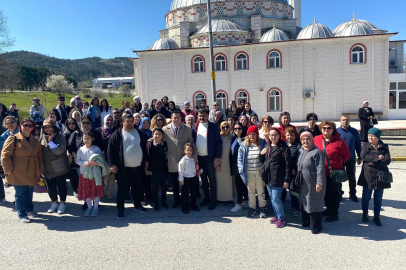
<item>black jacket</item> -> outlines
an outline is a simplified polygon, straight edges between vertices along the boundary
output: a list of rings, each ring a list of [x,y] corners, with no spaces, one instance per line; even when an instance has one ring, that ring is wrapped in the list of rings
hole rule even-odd
[[[367,119],[371,116],[374,117],[374,114],[371,108],[368,107],[368,113],[367,110],[363,107],[362,107],[359,109],[358,116],[360,120],[360,133],[361,141],[364,142],[368,142],[368,131],[371,126],[370,125],[370,119]]]
[[[303,132],[305,132],[306,131],[311,133],[313,137],[313,138],[317,136],[322,134],[319,128],[319,126],[315,125],[315,128],[312,132],[308,126],[301,129],[299,133],[300,136]]]
[[[152,142],[149,150],[148,163],[149,163],[148,170],[152,172],[152,173],[157,172],[168,172],[168,162],[167,157],[168,149],[167,145],[165,141],[162,141],[160,145],[156,145]]]
[[[167,117],[167,119],[171,117],[171,113],[164,107],[162,107],[159,113],[156,109],[151,110],[150,117],[151,120],[156,114],[162,114],[166,119]]]
[[[379,146],[376,150],[369,142],[365,142],[362,147],[361,156],[363,163],[362,170],[358,181],[358,185],[372,189],[383,189],[392,188],[390,183],[377,182],[377,176],[379,171],[389,171],[388,166],[390,164],[391,160],[389,149],[388,145],[384,144],[382,141],[377,142]],[[384,159],[379,161],[379,155],[383,155]],[[373,163],[373,165],[368,165],[369,161]]]
[[[300,142],[298,138],[297,138],[295,142],[290,146],[289,146],[287,141],[286,143],[287,147],[290,149],[291,159],[291,169],[296,171],[295,172],[297,173],[297,163],[298,159],[299,151],[301,148],[302,147]]]
[[[52,110],[55,114],[58,122],[63,123],[63,125],[68,118],[69,116],[69,114],[72,108],[70,106],[66,106],[65,104],[65,112],[60,114],[57,108],[55,106]]]
[[[240,146],[241,141],[238,141],[234,147],[234,149],[231,149],[229,154],[230,168],[230,173],[232,176],[240,174],[238,170],[238,154]],[[241,139],[235,136],[231,141],[231,148],[236,139],[237,140]]]
[[[139,113],[142,109],[142,105],[141,102],[137,107],[133,105],[135,104],[133,104],[131,105],[131,109],[133,113]]]
[[[117,174],[118,178],[124,177],[125,175],[124,156],[123,151],[122,128],[118,128],[120,129],[115,130],[111,136],[109,140],[107,152],[107,159],[110,166],[117,166],[118,170]],[[143,168],[145,167],[145,163],[148,159],[148,153],[146,147],[146,137],[144,132],[135,127],[135,129],[139,132],[140,140],[140,144],[143,154],[141,166]]]
[[[78,130],[74,132],[70,136],[67,149],[70,154],[75,153],[76,153],[79,148],[84,145],[83,140],[83,132],[80,130]],[[91,129],[95,137],[94,138],[93,145],[98,146],[101,150],[103,146],[103,141],[100,133],[93,129]]]
[[[280,140],[275,147],[268,145],[268,153],[264,155],[260,155],[260,161],[264,162],[260,169],[260,175],[263,181],[268,185],[274,187],[283,187],[284,182],[291,183],[291,155],[290,150],[284,141]]]

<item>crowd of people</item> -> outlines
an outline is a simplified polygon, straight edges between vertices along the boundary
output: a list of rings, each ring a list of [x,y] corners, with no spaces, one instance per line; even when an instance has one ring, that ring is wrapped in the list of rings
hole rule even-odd
[[[189,101],[185,101],[183,111],[165,96],[160,100],[153,99],[151,104],[141,102],[141,97],[134,97],[133,103],[124,100],[122,109],[111,107],[106,99],[100,101],[95,96],[89,103],[76,96],[66,106],[64,97],[60,96],[56,107],[47,114],[39,99],[35,98],[30,111],[31,118],[19,119],[15,103],[7,110],[1,103],[2,133],[0,140],[2,174],[7,186],[13,186],[15,190],[15,206],[20,222],[28,223],[39,214],[34,210],[33,197],[34,188],[44,177],[51,203],[48,213],[64,214],[67,210],[66,203],[68,178],[76,198],[83,202],[84,217],[98,217],[100,199],[106,195],[108,200],[113,200],[117,181],[117,219],[125,219],[125,202],[133,200],[133,210],[143,213],[147,212],[146,204],[153,206],[153,211],[168,210],[167,191],[173,191],[173,208],[179,208],[185,214],[207,206],[207,210],[213,210],[219,205],[230,205],[232,213],[242,211],[244,207],[248,208],[247,216],[265,218],[272,212],[270,223],[281,229],[285,226],[287,213],[302,218],[302,227],[311,227],[311,232],[316,234],[322,231],[322,222],[335,222],[339,220],[340,201],[343,195],[342,184],[348,180],[350,189],[349,198],[355,202],[359,202],[356,187],[356,164],[362,165],[362,171],[358,179],[358,185],[362,186],[362,222],[369,222],[368,207],[373,192],[374,196],[374,223],[381,227],[380,214],[383,190],[391,186],[392,176],[387,167],[391,160],[388,146],[380,140],[381,131],[373,126],[373,113],[366,101],[359,112],[362,123],[361,136],[355,128],[351,127],[349,115],[342,115],[339,128],[334,122],[324,120],[317,126],[318,118],[315,113],[309,113],[306,118],[308,125],[298,132],[288,112],[282,112],[276,122],[269,114],[260,118],[244,99],[238,104],[231,100],[228,108],[222,109],[216,101],[210,111],[205,100],[201,100],[197,108],[192,108]],[[0,186],[0,205],[5,204],[4,187]],[[285,209],[285,200],[289,192],[291,204]],[[271,207],[273,211],[268,211],[268,200]]]

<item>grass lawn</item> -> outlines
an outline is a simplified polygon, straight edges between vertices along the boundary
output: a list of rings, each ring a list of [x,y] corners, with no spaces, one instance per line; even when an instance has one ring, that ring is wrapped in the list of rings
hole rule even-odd
[[[8,92],[0,92],[0,102],[4,104],[8,108],[11,103],[16,103],[17,109],[19,109],[19,115],[21,119],[26,117],[30,117],[29,114],[30,107],[32,106],[32,98],[39,98],[41,103],[45,108],[47,112],[53,108],[58,104],[57,99],[58,95],[53,93],[47,92],[16,92],[12,93]],[[110,106],[114,108],[122,108],[122,100],[128,100],[132,104],[133,97],[125,97],[121,94],[114,94],[114,97],[109,97],[107,93],[105,97],[108,101]],[[64,94],[66,98],[65,104],[69,105],[71,98],[76,95]],[[91,99],[84,99],[84,94],[81,94],[82,102],[87,101],[90,103]]]

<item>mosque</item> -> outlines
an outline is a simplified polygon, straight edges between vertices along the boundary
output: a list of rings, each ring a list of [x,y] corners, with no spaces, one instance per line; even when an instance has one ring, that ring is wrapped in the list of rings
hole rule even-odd
[[[370,22],[353,17],[332,29],[314,19],[313,23],[303,27],[301,16],[301,0],[265,0],[259,1],[211,0],[211,9],[216,81],[216,99],[224,109],[232,99],[238,103],[243,99],[250,103],[260,118],[267,113],[277,120],[281,111],[289,111],[293,121],[304,121],[308,112],[314,112],[322,119],[337,120],[344,113],[356,113],[366,99],[377,115],[384,119],[406,119],[406,78],[403,72],[403,63],[404,41],[390,42],[389,38],[398,33],[389,33]],[[195,107],[201,99],[206,99],[211,108],[212,94],[210,76],[210,64],[207,13],[207,0],[173,0],[169,12],[165,15],[166,29],[159,30],[159,38],[148,50],[134,51],[138,57],[133,59],[136,92],[144,101],[149,102],[155,98],[159,99],[165,95],[182,108],[184,101],[190,101]]]

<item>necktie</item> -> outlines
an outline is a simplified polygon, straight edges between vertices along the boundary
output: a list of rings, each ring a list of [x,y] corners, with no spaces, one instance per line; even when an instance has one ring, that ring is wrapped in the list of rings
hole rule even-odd
[[[175,137],[177,137],[178,129],[178,127],[175,127]]]

